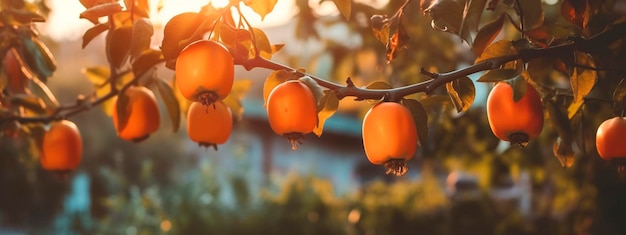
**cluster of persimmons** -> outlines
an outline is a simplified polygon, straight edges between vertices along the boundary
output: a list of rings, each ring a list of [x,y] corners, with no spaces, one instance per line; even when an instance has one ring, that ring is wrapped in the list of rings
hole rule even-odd
[[[234,62],[229,50],[219,42],[208,40],[199,40],[185,47],[177,58],[175,71],[176,75],[176,86],[182,95],[192,102],[187,114],[187,132],[191,140],[203,146],[216,148],[228,140],[233,126],[232,112],[222,101],[231,91],[234,79]],[[414,157],[419,142],[417,129],[411,113],[403,104],[391,101],[382,101],[372,106],[363,119],[362,136],[366,156],[371,163],[378,165],[385,165],[388,174],[403,175],[407,172],[406,162]],[[542,130],[544,119],[541,98],[533,86],[528,84],[522,99],[515,101],[513,97],[513,88],[509,83],[501,82],[495,85],[488,96],[487,105],[487,116],[492,131],[499,139],[523,146],[531,139],[536,138]],[[303,136],[312,132],[318,123],[317,112],[317,102],[311,89],[299,79],[293,79],[282,83],[273,88],[265,104],[270,126],[274,132],[285,137],[295,150]],[[75,169],[79,164],[82,151],[81,137],[76,125],[69,121],[64,120],[53,123],[45,135],[43,141],[41,163],[45,169],[57,171],[67,171]],[[124,91],[128,98],[127,112],[129,116],[126,124],[122,126],[114,112],[113,121],[119,137],[126,140],[135,141],[144,139],[159,128],[159,111],[154,94],[148,88],[137,86],[132,86]],[[620,143],[622,133],[626,132],[626,119],[619,117],[604,121],[597,130],[596,143],[598,153],[604,160],[626,157],[626,145]],[[209,60],[212,66],[205,66]]]

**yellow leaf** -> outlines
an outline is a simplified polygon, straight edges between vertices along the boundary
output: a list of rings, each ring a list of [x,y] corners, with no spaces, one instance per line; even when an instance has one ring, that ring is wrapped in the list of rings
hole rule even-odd
[[[479,63],[480,62],[491,58],[504,56],[511,55],[515,53],[515,51],[510,40],[501,40],[487,46],[480,56],[476,59],[475,63]]]
[[[338,9],[347,21],[348,20],[350,19],[351,11],[351,0],[333,0]]]
[[[231,92],[223,101],[231,110],[236,117],[240,120],[242,119],[244,110],[242,103],[242,100],[252,85],[252,80],[244,79],[246,80],[236,80],[233,85]]]
[[[587,94],[591,91],[595,84],[597,79],[596,71],[594,70],[575,67],[570,80],[571,85],[574,96],[574,102],[578,102],[582,101]],[[595,67],[593,60],[590,55],[582,52],[576,52],[576,62],[579,64],[591,67]]]
[[[110,71],[108,67],[106,66],[95,66],[97,67],[93,67],[83,68],[82,73],[96,86],[101,86],[107,83],[110,76]]]
[[[317,136],[321,136],[323,129],[325,121],[333,115],[337,111],[339,104],[339,100],[335,93],[331,91],[326,90],[323,96],[320,100],[318,104],[318,110],[318,123],[313,131]]]
[[[473,102],[475,98],[475,88],[473,82],[467,77],[463,77],[465,78],[458,79],[451,82],[446,83],[446,88],[453,103],[457,111],[457,112],[461,112],[466,111],[470,107]]]
[[[260,29],[256,28],[253,28],[254,37],[256,50],[259,50],[260,54],[263,58],[270,59],[272,54],[272,47],[267,36],[266,36],[265,32]]]
[[[298,76],[296,74],[292,73],[282,70],[277,70],[273,72],[267,77],[267,78],[264,83],[263,91],[264,105],[265,108],[267,104],[267,100],[271,92],[275,87],[284,82],[291,79],[297,79]]]
[[[276,4],[278,0],[245,0],[244,3],[246,5],[252,9],[258,14],[260,15],[262,20],[264,20],[264,18],[268,13],[272,12],[274,7]]]

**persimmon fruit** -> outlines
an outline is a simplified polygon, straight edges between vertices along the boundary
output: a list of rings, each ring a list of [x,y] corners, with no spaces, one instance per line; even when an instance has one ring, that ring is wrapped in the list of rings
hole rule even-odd
[[[527,84],[525,92],[521,99],[516,102],[513,97],[513,89],[511,85],[504,82],[500,82],[495,85],[489,94],[486,106],[487,116],[491,129],[495,136],[502,140],[508,141],[512,144],[516,144],[522,147],[526,146],[530,139],[536,138],[542,131],[544,120],[543,108],[539,94],[532,85]]]
[[[211,105],[207,106],[197,102],[193,102],[188,109],[187,118],[187,130],[189,138],[193,141],[204,147],[213,147],[217,151],[217,145],[225,143],[229,138],[231,134],[233,125],[232,114],[231,109],[221,101],[216,101]]]
[[[395,102],[382,102],[373,106],[366,114],[363,120],[362,131],[362,136],[364,148],[367,157],[370,162],[376,165],[384,165],[387,170],[387,174],[392,174],[400,176],[405,174],[408,170],[406,162],[413,158],[418,146],[418,135],[416,126],[411,113],[407,108],[400,104]]]
[[[608,119],[601,123],[597,130],[596,135],[596,148],[599,155],[602,159],[609,160],[614,160],[619,159],[626,160],[626,145],[623,141],[624,133],[626,133],[626,118],[622,117],[613,117],[615,118]]]
[[[82,138],[78,128],[73,122],[66,120],[53,122],[49,129],[44,134],[41,149],[40,163],[45,170],[61,173],[72,171],[77,168],[81,161],[83,148]]]
[[[176,85],[183,96],[192,101],[200,102],[206,106],[218,100],[224,99],[230,92],[232,88],[234,80],[234,61],[230,53],[226,47],[219,42],[208,40],[200,40],[190,44],[183,49],[177,58],[175,69]]]
[[[115,107],[113,110],[113,120],[115,128],[119,137],[125,140],[136,142],[139,142],[146,139],[154,132],[158,130],[160,123],[160,118],[158,106],[154,93],[145,87],[141,86],[131,86],[124,91],[128,98],[128,103],[126,104],[127,120],[126,124],[122,127],[120,124],[116,106],[121,105],[118,98],[115,102]]]
[[[312,132],[317,124],[317,108],[315,96],[309,87],[299,80],[290,80],[276,86],[269,94],[267,102],[267,110],[269,122],[271,127],[274,132],[285,137],[292,145],[292,149],[296,150],[298,144],[302,144],[302,139],[304,135]]]

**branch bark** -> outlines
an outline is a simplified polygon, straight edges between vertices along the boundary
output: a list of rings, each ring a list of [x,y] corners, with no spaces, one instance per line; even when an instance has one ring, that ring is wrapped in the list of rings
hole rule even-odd
[[[611,28],[589,39],[579,38],[572,38],[569,43],[545,48],[531,48],[518,50],[516,54],[487,59],[473,65],[457,70],[444,73],[433,73],[423,69],[421,73],[432,79],[426,81],[392,89],[378,89],[374,90],[355,87],[348,80],[346,85],[334,83],[307,73],[299,72],[288,66],[284,65],[258,57],[250,59],[241,65],[248,70],[255,68],[264,68],[274,70],[283,70],[294,71],[303,76],[308,76],[315,80],[321,86],[327,88],[336,92],[337,96],[341,99],[349,96],[356,97],[356,100],[373,99],[384,99],[388,101],[398,101],[405,96],[416,93],[423,92],[429,95],[439,87],[449,82],[483,71],[499,68],[509,62],[519,60],[526,62],[536,58],[547,57],[559,57],[564,56],[575,51],[580,51],[590,53],[600,50],[615,41],[624,37],[622,33],[626,31],[626,22],[615,25]]]

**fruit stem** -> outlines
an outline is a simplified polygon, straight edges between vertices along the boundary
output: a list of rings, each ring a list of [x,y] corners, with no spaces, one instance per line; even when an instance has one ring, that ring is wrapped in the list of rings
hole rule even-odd
[[[391,159],[384,163],[384,167],[386,168],[386,174],[391,174],[397,176],[401,176],[405,175],[408,171],[408,166],[405,160],[403,159]]]

